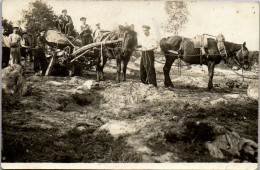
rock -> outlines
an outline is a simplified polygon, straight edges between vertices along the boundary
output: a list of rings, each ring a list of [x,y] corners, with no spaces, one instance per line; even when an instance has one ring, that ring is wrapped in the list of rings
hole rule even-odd
[[[87,88],[90,89],[95,86],[95,81],[93,80],[89,80],[85,81],[82,85],[83,86],[89,87]]]
[[[85,80],[80,77],[76,76],[72,77],[70,81],[69,82],[69,83],[76,84],[83,84]]]
[[[235,99],[239,97],[241,95],[237,94],[229,94],[222,96],[226,98],[231,98]]]
[[[23,71],[20,65],[14,64],[14,65],[6,67],[7,68],[2,69],[2,83],[1,81],[2,88],[3,100],[5,100],[5,102],[9,102],[10,104],[14,104],[19,98],[20,97],[26,94],[27,90],[27,85],[25,80],[22,74],[23,74]]]
[[[226,157],[224,155],[219,148],[215,145],[209,142],[206,142],[205,145],[206,147],[209,151],[210,155],[214,157],[214,158],[218,158],[222,159]]]
[[[57,86],[61,86],[63,83],[55,81],[49,81],[46,83],[52,85]]]
[[[222,159],[226,157],[225,153],[229,153],[228,154],[233,156],[234,157],[239,157],[244,160],[255,161],[257,160],[257,144],[253,141],[243,138],[242,138],[235,132],[230,132],[228,131],[227,133],[218,135],[215,136],[215,140],[212,142],[205,142],[205,145],[208,149],[211,156],[215,158],[219,158]]]
[[[257,100],[258,102],[258,81],[254,82],[253,83],[249,85],[247,92],[248,97],[254,100]]]
[[[153,156],[153,159],[157,162],[165,163],[167,162],[171,163],[169,162],[173,162],[173,159],[172,159],[174,156],[174,154],[169,152],[166,153],[160,156]]]
[[[224,98],[220,98],[215,100],[210,101],[210,102],[212,106],[216,106],[221,104],[224,105],[222,104],[227,104],[228,103],[227,100],[223,99]]]
[[[2,70],[2,83],[1,81],[2,88],[2,92],[3,90],[5,94],[10,94],[18,96],[22,96],[22,95],[26,94],[27,88],[25,80],[22,74],[23,74],[23,71],[20,65],[14,64],[14,65],[7,67],[3,69]]]
[[[126,122],[127,121],[109,121],[109,122],[105,124],[99,128],[99,132],[101,130],[105,130],[109,132],[114,138],[118,138],[120,136],[125,135],[132,134],[136,132],[137,132],[137,128],[134,125],[134,124]]]
[[[87,129],[83,126],[79,126],[75,128],[77,129],[75,130],[79,130],[77,131],[82,132],[86,130]]]
[[[95,96],[92,92],[87,86],[81,86],[77,87],[73,92],[72,95],[73,99],[78,103],[76,104],[83,105],[89,104],[91,103],[95,100]]]

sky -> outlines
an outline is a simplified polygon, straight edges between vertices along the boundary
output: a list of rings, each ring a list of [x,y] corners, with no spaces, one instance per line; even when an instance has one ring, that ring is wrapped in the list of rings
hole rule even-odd
[[[221,33],[224,35],[226,40],[240,44],[246,41],[249,50],[259,50],[259,2],[238,2],[216,1],[187,1],[188,9],[190,13],[188,17],[189,21],[183,30],[179,32],[179,35],[192,38],[197,35],[206,34],[217,35]],[[93,29],[96,23],[101,23],[101,28],[111,30],[117,28],[119,24],[134,24],[135,28],[139,35],[142,34],[142,25],[146,24],[151,26],[151,33],[159,40],[164,37],[170,35],[165,33],[161,27],[167,20],[167,16],[164,7],[164,1],[103,1],[71,0],[44,0],[51,6],[57,15],[61,14],[62,9],[67,9],[69,14],[72,18],[75,28],[79,29],[81,23],[79,19],[83,16],[87,18],[87,22]],[[2,5],[2,15],[3,17],[16,23],[17,20],[21,18],[21,10],[28,9],[28,5],[31,0],[3,0]]]

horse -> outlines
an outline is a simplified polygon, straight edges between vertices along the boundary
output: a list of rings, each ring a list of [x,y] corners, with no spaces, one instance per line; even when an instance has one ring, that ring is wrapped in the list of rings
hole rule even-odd
[[[165,56],[166,60],[165,64],[163,68],[164,76],[164,85],[167,87],[173,88],[174,86],[169,75],[171,67],[174,61],[180,56],[180,59],[185,61],[186,63],[193,64],[202,64],[208,66],[208,74],[209,78],[208,85],[209,92],[213,87],[212,79],[213,79],[215,65],[219,64],[222,59],[224,62],[233,65],[239,66],[246,70],[249,66],[248,57],[249,52],[246,46],[246,43],[241,44],[237,44],[230,42],[224,41],[225,50],[227,55],[222,55],[219,50],[217,45],[217,41],[212,38],[207,38],[208,44],[208,48],[205,48],[206,56],[201,57],[200,48],[194,48],[194,44],[192,39],[179,36],[175,36],[161,39],[160,42],[160,46]],[[179,51],[179,54],[173,54],[168,51],[170,50]]]
[[[126,75],[127,65],[134,50],[137,45],[137,34],[134,30],[129,27],[125,27],[120,25],[118,30],[108,33],[106,36],[102,37],[100,41],[111,40],[116,40],[121,39],[123,40],[121,44],[122,45],[114,44],[106,45],[102,47],[102,50],[100,49],[95,51],[97,57],[96,58],[96,65],[97,81],[104,81],[104,74],[103,70],[108,58],[112,59],[116,59],[117,67],[117,71],[116,82],[120,84],[121,78],[120,80],[121,70],[121,65],[123,64],[122,68],[123,72],[123,81],[126,81]]]

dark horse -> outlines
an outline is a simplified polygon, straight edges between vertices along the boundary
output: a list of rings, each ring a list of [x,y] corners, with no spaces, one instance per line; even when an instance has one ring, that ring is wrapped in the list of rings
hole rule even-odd
[[[122,64],[123,76],[123,81],[127,80],[126,79],[126,73],[127,65],[134,50],[137,45],[137,33],[130,28],[128,27],[124,27],[120,26],[120,29],[116,31],[110,33],[102,38],[101,41],[122,39],[122,41],[121,45],[116,44],[112,44],[108,45],[102,47],[102,55],[100,49],[96,51],[99,56],[95,58],[97,59],[96,63],[97,63],[96,67],[97,77],[97,81],[104,80],[104,75],[103,70],[108,58],[112,59],[116,59],[117,67],[117,73],[116,82],[120,83],[121,65]]]
[[[213,79],[214,69],[215,65],[220,63],[221,60],[224,60],[224,62],[229,63],[234,62],[239,64],[236,64],[243,68],[248,68],[248,56],[249,52],[245,45],[246,43],[241,44],[237,44],[229,42],[224,42],[227,54],[227,57],[222,56],[218,50],[217,41],[211,38],[208,38],[208,48],[204,49],[208,57],[204,56],[202,60],[200,56],[200,48],[194,48],[194,44],[192,40],[188,38],[183,38],[179,36],[172,36],[174,37],[163,38],[160,42],[160,46],[166,57],[166,61],[163,69],[164,73],[165,79],[164,83],[166,87],[173,87],[173,84],[170,78],[169,74],[171,67],[173,63],[178,57],[178,55],[173,54],[168,51],[169,50],[179,51],[181,59],[190,64],[203,64],[208,66],[208,77],[209,75],[208,89],[211,90],[213,86],[212,79]],[[182,46],[182,48],[179,47]]]

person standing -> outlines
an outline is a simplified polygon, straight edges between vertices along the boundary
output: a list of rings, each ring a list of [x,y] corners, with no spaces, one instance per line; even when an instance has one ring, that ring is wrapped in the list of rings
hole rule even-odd
[[[11,65],[16,64],[22,65],[21,64],[21,56],[20,51],[21,41],[21,37],[18,33],[18,29],[19,29],[18,27],[14,27],[13,29],[13,33],[9,35],[10,41],[10,45],[11,51],[10,49],[11,57]]]
[[[44,76],[48,66],[47,61],[47,59],[45,53],[45,48],[46,44],[50,46],[51,46],[51,43],[50,43],[46,40],[45,35],[46,30],[44,29],[43,28],[40,32],[40,36],[37,38],[37,42],[36,49],[34,51],[34,70],[35,72],[39,71],[40,68],[42,71],[42,75]],[[37,73],[36,73],[37,75],[39,74]],[[40,66],[41,68],[38,67]]]
[[[140,66],[140,74],[141,82],[145,84],[151,84],[157,88],[156,75],[154,64],[154,50],[157,49],[158,45],[156,39],[150,35],[150,26],[146,25],[142,25],[144,26],[142,27],[144,35],[140,42],[142,47],[141,48],[142,54]]]
[[[8,66],[10,58],[10,38],[8,36],[8,32],[7,30],[2,28],[2,68],[4,68]]]
[[[100,37],[101,31],[100,23],[97,23],[96,26],[96,28],[94,32],[93,33],[93,41],[96,42],[98,37]]]
[[[65,9],[63,10],[62,11],[62,15],[60,15],[57,19],[58,25],[57,23],[58,27],[57,25],[59,31],[67,35],[69,35],[72,31],[74,28],[73,22],[71,17],[68,15],[67,14],[67,10]]]
[[[82,45],[84,46],[87,45],[91,43],[93,43],[93,39],[91,34],[92,32],[89,25],[87,24],[86,23],[86,19],[85,17],[81,17],[80,20],[81,21],[82,21],[80,36],[82,41]]]

